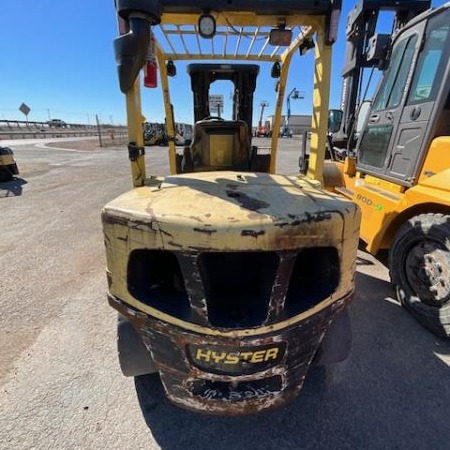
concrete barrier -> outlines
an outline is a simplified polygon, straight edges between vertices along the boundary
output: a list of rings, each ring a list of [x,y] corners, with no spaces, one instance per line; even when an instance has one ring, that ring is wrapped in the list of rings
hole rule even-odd
[[[97,126],[93,125],[74,124],[68,123],[62,126],[56,126],[53,124],[46,122],[7,120],[0,120],[0,141],[2,140],[39,138],[68,137],[98,136],[98,131]],[[122,136],[128,132],[125,126],[101,125],[101,134]]]

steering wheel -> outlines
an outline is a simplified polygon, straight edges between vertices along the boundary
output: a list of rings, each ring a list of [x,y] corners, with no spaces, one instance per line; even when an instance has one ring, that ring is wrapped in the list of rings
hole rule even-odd
[[[225,119],[221,117],[217,116],[206,116],[203,120],[213,120],[224,121]]]

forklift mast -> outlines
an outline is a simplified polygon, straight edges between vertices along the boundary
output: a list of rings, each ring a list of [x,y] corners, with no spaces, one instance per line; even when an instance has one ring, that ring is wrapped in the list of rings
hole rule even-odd
[[[259,65],[237,64],[191,64],[187,66],[187,71],[191,78],[191,87],[193,92],[194,102],[194,117],[195,123],[210,116],[209,103],[209,93],[211,84],[218,80],[228,80],[234,83],[232,120],[236,121],[240,120],[246,122],[249,130],[252,130],[253,96],[256,86],[256,80],[259,73]]]
[[[333,147],[353,149],[351,137],[360,101],[364,69],[369,68],[377,68],[383,71],[386,67],[392,43],[392,37],[414,17],[430,8],[431,0],[408,0],[399,2],[395,0],[360,0],[349,14],[347,18],[346,33],[347,42],[344,68],[342,74],[341,108],[343,115],[340,130],[332,135]],[[395,11],[392,34],[376,34],[376,27],[380,11]]]

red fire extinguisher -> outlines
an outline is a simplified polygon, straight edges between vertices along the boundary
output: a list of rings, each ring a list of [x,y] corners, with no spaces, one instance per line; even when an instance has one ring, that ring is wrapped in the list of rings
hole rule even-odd
[[[157,64],[155,56],[155,41],[153,33],[151,31],[150,36],[150,41],[149,46],[146,63],[144,66],[144,83],[145,87],[150,88],[157,88]]]

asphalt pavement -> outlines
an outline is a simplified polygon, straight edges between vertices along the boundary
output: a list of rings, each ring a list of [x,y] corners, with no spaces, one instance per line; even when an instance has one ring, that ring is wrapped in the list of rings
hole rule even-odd
[[[320,370],[311,370],[299,399],[282,409],[247,417],[212,417],[181,410],[169,404],[157,376],[126,378],[120,374],[115,347],[116,313],[107,305],[104,250],[100,216],[102,205],[132,187],[126,148],[116,147],[95,150],[48,148],[46,140],[9,143],[15,152],[21,174],[11,182],[0,184],[0,386],[0,449],[7,449],[253,449],[441,449],[450,447],[450,344],[426,331],[402,309],[394,298],[386,267],[362,249],[358,253],[356,294],[350,310],[353,327],[353,347],[351,357],[326,375]],[[281,141],[279,171],[286,173],[296,173],[300,142],[296,139],[285,139]],[[148,173],[167,174],[167,147],[147,148]],[[269,142],[260,138],[260,145]]]

